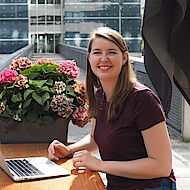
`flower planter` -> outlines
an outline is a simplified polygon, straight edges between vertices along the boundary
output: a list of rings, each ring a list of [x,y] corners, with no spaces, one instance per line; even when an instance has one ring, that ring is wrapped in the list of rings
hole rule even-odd
[[[53,139],[57,139],[66,143],[67,139],[68,127],[69,120],[74,124],[82,128],[87,123],[89,119],[86,113],[88,107],[86,97],[84,82],[79,83],[76,79],[79,75],[80,70],[73,60],[66,60],[59,64],[56,63],[51,60],[44,58],[32,62],[32,61],[25,57],[21,57],[12,61],[9,67],[0,72],[0,143],[50,143]],[[51,126],[47,126],[45,125],[53,120],[57,121]],[[39,123],[47,127],[36,127]],[[31,123],[27,120],[37,122],[35,123]],[[62,118],[70,118],[68,119],[64,119]]]
[[[63,142],[67,142],[69,120],[60,118],[59,117],[56,121],[52,126],[48,126],[44,127],[40,126],[36,127],[36,125],[27,121],[18,122],[11,119],[6,118],[0,118],[0,142],[3,143],[49,143],[55,139],[57,139]]]

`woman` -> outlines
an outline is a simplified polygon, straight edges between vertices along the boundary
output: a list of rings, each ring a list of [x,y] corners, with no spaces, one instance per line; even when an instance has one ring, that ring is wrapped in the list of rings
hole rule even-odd
[[[67,156],[73,153],[73,164],[75,168],[85,167],[91,170],[98,171],[106,173],[108,183],[106,189],[113,190],[133,190],[137,189],[150,190],[162,190],[166,185],[168,189],[175,189],[175,182],[172,183],[175,179],[172,172],[172,158],[171,147],[166,125],[166,120],[160,102],[156,96],[149,88],[138,82],[130,64],[128,49],[126,44],[122,36],[118,32],[107,27],[101,27],[94,32],[89,42],[87,60],[87,74],[86,78],[87,94],[89,102],[89,115],[92,120],[92,127],[91,134],[85,137],[80,141],[68,146],[66,146],[58,141],[53,141],[49,147],[49,159],[56,160]],[[99,150],[101,156],[101,160],[91,155],[90,152]]]

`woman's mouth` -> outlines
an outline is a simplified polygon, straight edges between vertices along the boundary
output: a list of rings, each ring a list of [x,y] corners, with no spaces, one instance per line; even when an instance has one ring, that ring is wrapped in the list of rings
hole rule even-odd
[[[98,68],[104,71],[108,70],[109,69],[113,67],[111,66],[98,66]]]

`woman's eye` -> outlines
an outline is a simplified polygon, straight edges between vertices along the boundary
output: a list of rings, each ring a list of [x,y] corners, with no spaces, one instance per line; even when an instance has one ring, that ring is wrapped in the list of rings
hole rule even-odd
[[[109,54],[116,54],[116,52],[114,51],[110,51]]]
[[[96,55],[101,54],[101,52],[94,52],[92,53]]]

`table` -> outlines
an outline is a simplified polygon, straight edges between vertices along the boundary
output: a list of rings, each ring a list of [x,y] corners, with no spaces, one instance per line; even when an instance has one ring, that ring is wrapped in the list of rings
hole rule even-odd
[[[98,172],[95,172],[87,170],[81,170],[77,171],[73,166],[72,164],[72,160],[65,160],[63,159],[55,162],[71,172],[71,176],[58,177],[36,180],[25,181],[19,182],[14,182],[0,167],[0,189],[3,190],[104,190],[106,189],[100,176]],[[44,143],[40,144],[0,144],[0,149],[2,152],[5,158],[14,158],[25,157],[42,156],[46,156],[47,158],[47,150],[48,144],[42,144]]]

